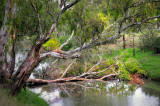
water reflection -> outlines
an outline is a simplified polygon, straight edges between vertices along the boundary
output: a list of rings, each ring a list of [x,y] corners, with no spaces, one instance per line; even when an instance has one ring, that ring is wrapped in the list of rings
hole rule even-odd
[[[132,85],[122,82],[113,81],[109,82],[83,82],[73,83],[75,82],[69,83],[55,84],[47,85],[42,87],[36,88],[31,88],[32,91],[38,93],[40,97],[44,98],[50,105],[51,106],[158,106],[160,105],[159,101],[160,99],[160,95],[157,96],[153,95],[146,94],[146,93],[144,90],[145,87],[144,86],[142,87],[134,85]]]

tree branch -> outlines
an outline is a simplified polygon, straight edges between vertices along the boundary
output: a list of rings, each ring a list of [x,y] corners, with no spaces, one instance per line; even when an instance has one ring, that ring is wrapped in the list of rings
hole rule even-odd
[[[73,36],[74,35],[74,31],[72,31],[72,33],[70,37],[68,38],[66,42],[62,44],[59,48],[60,50],[66,45],[67,45]]]
[[[160,15],[157,16],[151,17],[150,17],[141,21],[142,22],[136,22],[132,24],[128,25],[125,27],[119,30],[119,33],[111,37],[107,38],[103,41],[101,42],[97,40],[99,39],[93,40],[95,41],[90,42],[85,45],[82,46],[81,49],[82,50],[88,49],[94,47],[92,46],[104,45],[109,42],[120,37],[121,36],[120,33],[126,30],[131,27],[135,26],[136,25],[140,25],[150,20],[157,19],[155,18],[160,18]],[[67,52],[65,53],[71,54],[79,51],[80,49],[80,47],[79,47],[75,49]]]
[[[49,38],[50,38],[50,37],[53,32],[55,28],[57,23],[58,23],[58,21],[63,13],[68,9],[70,8],[80,1],[82,0],[75,0],[75,1],[65,6],[57,16],[49,31],[47,35],[46,39]]]
[[[36,14],[37,18],[37,20],[39,28],[40,38],[42,38],[43,33],[42,28],[40,23],[40,19],[38,11],[36,7],[32,1],[33,0],[29,0],[31,1],[31,4]]]
[[[102,57],[97,54],[98,55],[100,59],[97,63],[98,64],[96,64],[91,68],[90,69],[87,73],[90,73],[93,69],[94,68],[100,64],[102,60]]]
[[[67,68],[60,78],[63,78],[69,69],[77,59],[77,58],[72,61],[72,62]]]

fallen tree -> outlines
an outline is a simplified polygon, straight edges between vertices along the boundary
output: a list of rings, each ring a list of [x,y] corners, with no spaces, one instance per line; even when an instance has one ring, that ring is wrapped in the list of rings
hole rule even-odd
[[[130,16],[132,17],[126,16],[122,21],[120,17],[120,19],[118,23],[117,21],[115,22],[119,25],[118,27],[118,31],[114,36],[108,37],[103,37],[104,33],[102,31],[102,37],[101,41],[99,37],[89,40],[91,41],[85,44],[85,41],[84,44],[77,48],[73,50],[67,51],[63,51],[61,50],[69,41],[72,37],[74,33],[71,36],[65,43],[61,45],[59,49],[50,51],[45,53],[40,53],[40,50],[43,44],[47,42],[51,37],[51,36],[54,31],[59,20],[63,13],[64,13],[70,8],[77,4],[77,3],[81,1],[82,0],[75,0],[70,3],[67,3],[67,5],[61,6],[61,9],[47,33],[45,34],[44,38],[42,37],[43,33],[40,22],[40,19],[37,8],[32,1],[33,0],[30,0],[31,4],[34,9],[36,15],[39,28],[40,39],[31,47],[26,58],[15,73],[13,75],[13,72],[15,68],[15,54],[14,47],[16,31],[16,26],[10,26],[6,23],[11,20],[7,19],[11,17],[14,12],[13,5],[13,1],[9,0],[6,0],[4,20],[3,24],[0,30],[0,83],[4,84],[10,82],[11,95],[16,95],[20,92],[21,88],[25,87],[26,82],[41,83],[63,82],[71,81],[89,80],[91,79],[86,78],[82,78],[85,76],[94,75],[99,72],[91,72],[92,69],[87,73],[82,74],[81,76],[66,78],[62,78],[55,80],[35,80],[37,79],[28,80],[28,79],[35,68],[41,61],[49,57],[53,57],[57,59],[63,59],[72,58],[74,59],[79,57],[82,50],[85,50],[91,48],[95,46],[104,45],[109,42],[120,37],[122,32],[132,27],[137,25],[141,25],[151,20],[158,18],[160,18],[160,15],[150,17],[143,19],[139,21],[135,21],[129,24],[124,26],[122,25],[124,22],[137,15]],[[6,57],[8,52],[9,55],[10,51],[6,51],[6,49],[9,44],[8,42],[11,37],[11,44],[12,44],[10,60],[8,61]],[[112,75],[107,75],[100,78],[96,80],[103,80],[113,78],[118,75],[116,74],[110,74]],[[115,24],[112,24],[108,26],[111,26]]]
[[[78,77],[75,77],[61,78],[53,80],[49,80],[37,79],[28,79],[27,81],[27,85],[32,86],[44,85],[44,84],[59,83],[70,82],[85,81],[105,81],[118,79],[117,74],[111,74],[109,75],[108,75],[101,77],[95,79],[94,76],[95,76],[94,74],[91,78],[90,76],[90,79],[88,78],[84,78],[76,76]],[[86,74],[85,77],[89,76],[89,75],[93,75],[91,74]]]

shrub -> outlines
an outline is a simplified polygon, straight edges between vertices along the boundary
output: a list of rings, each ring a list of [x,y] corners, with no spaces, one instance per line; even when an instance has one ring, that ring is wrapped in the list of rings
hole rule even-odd
[[[43,47],[47,50],[54,50],[59,48],[60,44],[59,40],[57,38],[51,37],[44,45],[43,43]]]
[[[126,70],[133,74],[137,73],[142,74],[144,74],[144,70],[143,72],[142,68],[136,59],[132,58],[128,58],[130,59],[126,61],[125,64]]]
[[[128,51],[126,50],[125,50],[121,53],[120,58],[123,62],[124,62],[128,60],[129,57],[130,59],[130,55]]]
[[[130,80],[129,73],[126,69],[125,66],[124,62],[119,60],[119,62],[118,60],[116,65],[118,66],[118,74],[120,79],[125,80],[123,79]]]
[[[150,33],[148,32],[147,34],[143,35],[141,35],[140,40],[140,49],[145,50],[150,50],[154,52],[156,54],[160,53],[160,37],[158,37],[156,32],[154,33]]]

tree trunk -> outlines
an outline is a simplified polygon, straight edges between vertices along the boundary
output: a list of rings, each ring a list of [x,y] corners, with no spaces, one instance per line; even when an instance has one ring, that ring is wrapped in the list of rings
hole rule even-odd
[[[3,22],[3,24],[0,30],[0,83],[5,83],[6,78],[8,73],[7,71],[7,67],[8,65],[6,61],[6,49],[8,42],[9,35],[10,29],[6,24],[7,24],[7,22],[9,14],[10,4],[10,0],[8,0],[6,1],[5,12],[4,10],[5,14]]]
[[[123,36],[123,49],[125,50],[126,47],[125,42],[125,33]]]
[[[118,45],[119,47],[118,42],[118,38],[117,41],[117,57],[119,53],[118,52]]]
[[[25,87],[25,84],[26,82],[30,76],[35,67],[41,62],[41,59],[38,57],[31,57],[25,61],[21,66],[16,74],[17,75],[13,77],[13,84],[11,90],[11,94],[13,95],[17,95],[20,91],[22,87]]]
[[[10,93],[13,95],[17,95],[20,91],[22,87],[25,87],[26,82],[30,76],[33,71],[36,67],[42,60],[40,57],[39,51],[42,45],[45,42],[49,40],[49,38],[47,39],[41,39],[37,44],[33,45],[31,49],[28,54],[28,55],[25,60],[24,60],[22,64],[12,78],[13,81],[11,91]]]
[[[133,36],[133,56],[135,56],[135,45],[134,42],[135,44],[134,39],[134,34]]]

